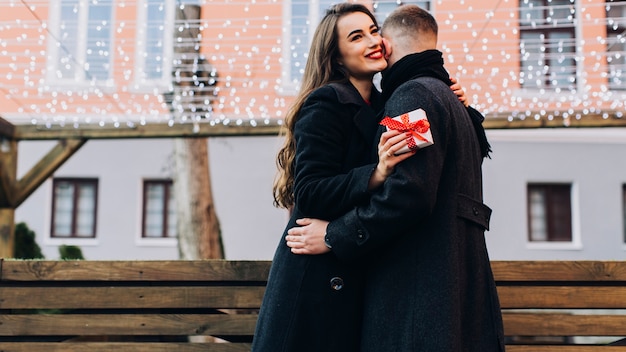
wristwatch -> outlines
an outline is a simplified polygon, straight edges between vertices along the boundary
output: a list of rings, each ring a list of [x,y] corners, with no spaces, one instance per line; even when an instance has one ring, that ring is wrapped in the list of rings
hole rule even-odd
[[[328,238],[327,234],[325,232],[324,238],[324,242],[327,248],[332,249],[332,246],[329,241]]]

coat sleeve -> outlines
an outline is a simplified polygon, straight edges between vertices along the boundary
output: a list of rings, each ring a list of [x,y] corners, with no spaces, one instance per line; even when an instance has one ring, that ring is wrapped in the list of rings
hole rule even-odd
[[[339,103],[336,95],[331,88],[323,88],[312,93],[302,108],[294,130],[296,145],[294,193],[296,206],[300,212],[306,216],[329,220],[339,216],[369,197],[370,193],[367,189],[369,178],[376,164],[369,164],[346,170],[348,148],[354,147],[351,137],[355,135],[353,116],[358,107]],[[370,145],[371,141],[363,141],[363,146]],[[362,148],[364,153],[369,148]]]
[[[446,106],[429,88],[418,82],[412,81],[398,88],[386,104],[385,110],[386,116],[396,116],[420,108],[424,109],[430,123],[434,144],[419,150],[408,159],[397,165],[393,174],[389,176],[379,191],[373,194],[367,204],[354,208],[336,220],[331,221],[327,229],[327,240],[332,246],[332,250],[340,259],[353,260],[369,253],[397,237],[410,232],[414,235],[419,227],[433,210],[436,204],[440,177],[443,171],[449,134],[446,120],[449,118]]]

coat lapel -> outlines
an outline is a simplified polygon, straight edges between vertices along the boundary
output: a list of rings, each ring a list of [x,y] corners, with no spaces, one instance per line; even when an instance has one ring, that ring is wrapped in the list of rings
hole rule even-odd
[[[351,83],[338,83],[336,82],[331,84],[335,89],[338,95],[338,100],[343,104],[353,104],[358,109],[353,118],[354,126],[367,143],[372,143],[377,136],[378,128],[378,120],[372,118],[376,116],[376,113],[371,106],[365,103],[356,88]]]

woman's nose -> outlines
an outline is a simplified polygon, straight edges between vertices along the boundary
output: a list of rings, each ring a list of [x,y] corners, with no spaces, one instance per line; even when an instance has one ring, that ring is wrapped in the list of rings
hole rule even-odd
[[[378,46],[382,45],[382,38],[379,36],[369,35],[368,37],[370,42],[370,46]]]

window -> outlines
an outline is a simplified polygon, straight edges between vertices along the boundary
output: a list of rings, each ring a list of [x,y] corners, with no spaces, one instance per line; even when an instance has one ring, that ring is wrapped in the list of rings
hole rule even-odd
[[[430,11],[430,1],[410,1],[386,0],[382,0],[374,3],[374,13],[380,26],[382,26],[383,22],[390,12],[394,10],[397,7],[404,4],[412,4],[417,5],[425,10]]]
[[[607,56],[609,84],[609,88],[615,90],[619,89],[626,90],[626,0],[611,0],[606,2],[607,32]]]
[[[520,83],[523,88],[552,89],[557,91],[564,90],[576,90],[576,52],[575,19],[575,0],[520,0]]]
[[[175,200],[173,190],[173,182],[170,180],[144,180],[143,205],[142,238],[169,238],[176,237],[176,215]]]
[[[136,61],[137,68],[136,73],[139,84],[148,85],[154,82],[165,85],[170,81],[172,65],[173,35],[174,12],[174,2],[163,0],[138,0],[137,7],[137,22],[138,26],[137,35],[137,53],[138,57]]]
[[[305,67],[311,40],[316,27],[326,11],[336,1],[328,0],[292,0],[287,2],[288,6],[286,10],[290,13],[286,16],[288,24],[287,25],[290,30],[286,32],[289,38],[285,41],[289,46],[282,51],[287,55],[286,60],[288,63],[283,71],[285,83],[294,87],[298,87]]]
[[[109,79],[111,74],[112,46],[112,24],[113,0],[51,0],[51,33],[49,53],[51,79],[62,81],[104,81]]]
[[[95,238],[98,189],[98,179],[62,178],[55,178],[53,181],[53,195],[51,237],[56,238]]]
[[[527,188],[528,204],[528,215],[529,241],[534,242],[572,242],[572,236],[571,195],[571,184],[529,184]]]

